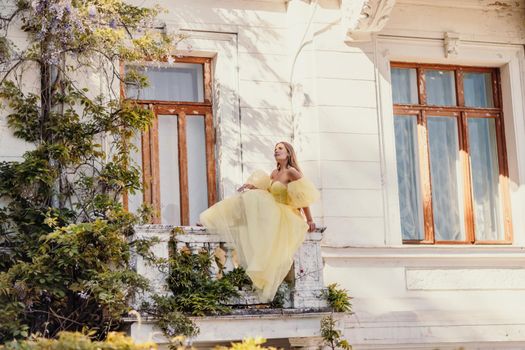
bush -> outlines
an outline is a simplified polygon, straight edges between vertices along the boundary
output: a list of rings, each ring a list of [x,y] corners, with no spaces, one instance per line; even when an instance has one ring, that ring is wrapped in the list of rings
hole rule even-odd
[[[210,271],[212,256],[206,251],[196,254],[185,250],[180,252],[175,249],[175,241],[171,240],[171,256],[169,260],[169,267],[168,286],[173,294],[165,296],[156,295],[152,296],[154,303],[144,303],[141,308],[142,312],[156,318],[159,326],[165,335],[170,338],[180,335],[191,337],[197,335],[200,330],[188,316],[194,316],[217,315],[229,313],[231,308],[224,304],[231,298],[238,295],[238,287],[231,282],[241,283],[245,278],[238,269],[228,273],[221,279],[212,278]]]
[[[10,338],[26,337],[31,332],[53,337],[61,330],[86,328],[96,330],[100,336],[119,326],[121,317],[129,311],[128,301],[136,292],[148,290],[148,282],[130,268],[130,249],[133,244],[129,242],[125,234],[135,222],[135,217],[121,210],[114,210],[104,219],[95,219],[94,221],[58,227],[53,231],[38,238],[33,251],[26,251],[28,259],[13,261],[7,270],[0,271],[0,314],[3,319],[11,322],[0,322],[0,338],[4,341]],[[24,243],[15,251],[28,247]]]
[[[147,82],[135,73],[124,77],[118,68],[121,62],[154,61],[164,60],[174,48],[175,39],[159,32],[154,23],[159,9],[132,5],[122,0],[91,0],[77,1],[19,0],[2,9],[0,44],[0,106],[12,134],[31,147],[20,160],[0,162],[0,320],[0,343],[37,333],[45,337],[53,337],[63,330],[94,329],[93,337],[102,338],[110,331],[117,328],[128,308],[128,298],[137,291],[147,289],[146,281],[130,269],[130,247],[139,242],[129,242],[134,226],[140,219],[124,210],[121,199],[125,193],[133,193],[141,188],[140,172],[130,159],[131,139],[151,124],[153,113],[134,102],[121,100],[119,82],[133,83],[139,89]],[[90,81],[81,76],[85,74],[96,74],[109,83],[100,91],[89,91]],[[26,34],[24,45],[18,46],[8,39],[14,25]]]
[[[157,345],[152,342],[137,344],[129,337],[121,333],[110,332],[105,341],[92,341],[89,334],[84,334],[76,332],[60,332],[57,339],[49,339],[39,337],[22,341],[13,341],[8,343],[3,346],[0,345],[0,350],[157,350]]]

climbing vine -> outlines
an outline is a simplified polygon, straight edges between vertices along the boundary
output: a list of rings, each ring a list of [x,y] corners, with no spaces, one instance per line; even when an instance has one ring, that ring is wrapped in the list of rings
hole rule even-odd
[[[161,9],[131,5],[121,0],[6,0],[0,14],[0,100],[2,111],[0,123],[8,126],[11,132],[27,150],[16,159],[0,162],[0,343],[37,333],[45,337],[55,337],[59,332],[92,329],[94,338],[101,338],[118,326],[128,310],[129,297],[148,288],[147,282],[130,268],[130,250],[134,245],[147,252],[148,242],[132,240],[133,227],[144,219],[126,211],[122,204],[122,194],[136,192],[141,187],[139,168],[130,161],[131,137],[148,127],[153,114],[132,102],[120,99],[120,83],[133,84],[139,88],[147,85],[147,80],[135,72],[123,76],[120,63],[147,60],[157,61],[166,59],[180,38],[164,35],[156,19]]]

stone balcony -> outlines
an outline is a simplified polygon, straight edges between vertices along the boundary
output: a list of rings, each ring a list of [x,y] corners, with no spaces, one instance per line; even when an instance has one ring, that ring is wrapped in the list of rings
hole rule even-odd
[[[284,308],[274,309],[262,303],[251,290],[242,290],[239,297],[229,302],[233,307],[233,314],[221,316],[195,317],[194,320],[201,330],[199,334],[193,341],[193,346],[206,348],[207,344],[240,340],[244,338],[261,336],[269,340],[269,342],[285,348],[316,348],[320,340],[320,319],[330,313],[327,303],[321,295],[324,288],[323,279],[323,262],[321,254],[320,243],[324,229],[319,229],[312,233],[309,233],[295,256],[291,271],[281,289],[284,296]],[[151,249],[158,258],[169,258],[169,239],[175,239],[177,251],[185,249],[195,254],[204,250],[211,254],[221,253],[222,266],[217,266],[214,261],[210,272],[212,276],[217,275],[218,271],[228,272],[234,268],[234,254],[230,243],[222,241],[217,234],[211,233],[202,227],[183,227],[164,225],[144,225],[136,228],[136,238],[156,238],[160,241]],[[164,294],[169,292],[166,280],[167,272],[152,266],[138,255],[134,264],[137,272],[149,279],[153,288],[153,293]],[[132,321],[129,334],[138,341],[153,340],[161,345],[167,344],[167,340],[155,326],[155,319],[143,319],[141,323]]]

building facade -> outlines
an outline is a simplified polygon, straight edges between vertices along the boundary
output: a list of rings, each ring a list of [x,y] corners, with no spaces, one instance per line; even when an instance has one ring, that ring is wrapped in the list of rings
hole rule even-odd
[[[337,282],[353,296],[354,314],[341,321],[345,336],[356,349],[525,349],[525,125],[524,84],[525,2],[521,0],[260,0],[179,0],[158,2],[169,11],[161,16],[165,31],[186,34],[172,63],[140,66],[150,78],[152,85],[137,97],[158,116],[148,132],[137,137],[137,162],[142,165],[147,191],[125,199],[131,211],[144,201],[159,209],[155,224],[194,225],[200,212],[215,201],[233,194],[254,169],[273,170],[273,145],[282,140],[295,144],[304,174],[313,180],[323,197],[312,209],[317,223],[328,227],[322,242],[325,283]],[[26,149],[1,125],[0,157],[15,160]],[[129,97],[138,92],[123,88]]]

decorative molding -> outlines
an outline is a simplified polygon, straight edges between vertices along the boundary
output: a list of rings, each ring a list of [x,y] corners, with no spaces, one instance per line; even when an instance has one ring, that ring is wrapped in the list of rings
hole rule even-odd
[[[458,33],[450,32],[445,32],[444,35],[444,43],[445,57],[457,57],[459,54],[460,39],[460,35]]]
[[[438,0],[440,1],[432,0],[397,0],[399,5],[416,6],[423,6],[447,8],[466,9],[472,9],[488,11],[517,11],[525,7],[525,3],[521,1],[509,0]]]
[[[236,33],[222,33],[217,31],[209,30],[196,30],[189,28],[181,28],[179,31],[180,34],[187,35],[189,39],[199,39],[217,41],[226,41],[230,42],[236,40]]]
[[[310,4],[312,0],[285,0],[284,2],[287,4],[294,1],[298,1],[303,2],[309,4]]]
[[[298,1],[303,2],[309,4],[310,4],[312,0],[285,0],[284,3],[287,4],[288,4],[294,1]]]
[[[292,349],[317,350],[322,348],[324,341],[323,337],[318,336],[316,337],[299,337],[289,338],[290,346],[291,344]]]
[[[439,307],[433,303],[440,298],[430,299],[422,299],[409,301],[405,298],[392,297],[388,299],[390,305],[410,305],[411,309],[396,310],[386,309],[374,313],[358,312],[345,320],[345,335],[356,349],[365,350],[419,350],[438,349],[442,350],[473,349],[485,350],[496,349],[524,349],[525,341],[522,330],[525,320],[521,303],[515,299],[510,302],[500,294],[492,299],[478,299],[474,297],[471,305],[459,303],[451,307]],[[373,309],[378,303],[377,299],[370,300],[355,298],[354,303],[361,306],[366,303],[367,307]],[[451,297],[445,297],[448,306],[456,300]],[[429,295],[425,293],[418,295]]]
[[[341,22],[345,32],[345,42],[370,41],[373,33],[376,33],[383,29],[389,19],[396,0],[341,0],[341,13],[342,17]]]
[[[405,269],[406,286],[407,290],[441,291],[474,290],[525,290],[525,268],[515,267],[452,267],[440,268],[436,267],[432,268],[426,267],[409,267]]]
[[[512,246],[451,246],[440,245],[428,246],[406,245],[397,247],[331,247],[325,246],[321,247],[323,257],[325,260],[337,259],[370,261],[395,261],[399,263],[413,262],[418,264],[424,261],[433,262],[438,262],[441,267],[448,265],[458,266],[458,262],[462,262],[463,266],[487,266],[491,267],[506,266],[520,267],[525,265],[525,260],[523,259],[525,248]]]

